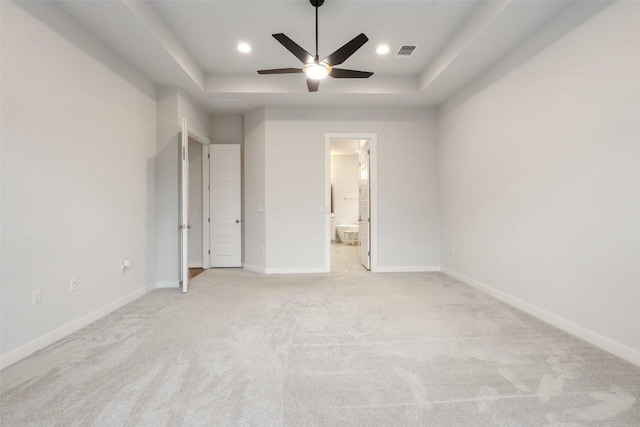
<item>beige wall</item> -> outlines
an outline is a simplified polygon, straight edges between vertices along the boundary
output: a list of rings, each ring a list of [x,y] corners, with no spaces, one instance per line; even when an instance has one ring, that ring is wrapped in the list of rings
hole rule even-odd
[[[1,351],[4,366],[72,332],[149,290],[156,283],[154,270],[156,105],[154,86],[51,3],[21,3],[2,2],[2,204]],[[32,291],[38,287],[41,292],[41,304],[31,305]],[[72,277],[78,278],[78,290],[70,293],[69,282]],[[131,269],[123,273],[120,262],[131,260]]]
[[[640,363],[640,223],[640,82],[638,71],[640,67],[640,3],[620,1],[588,21],[490,86],[475,90],[465,101],[455,100],[442,108],[439,123],[439,170],[443,268],[543,318],[626,358]],[[506,58],[505,66],[513,62]]]

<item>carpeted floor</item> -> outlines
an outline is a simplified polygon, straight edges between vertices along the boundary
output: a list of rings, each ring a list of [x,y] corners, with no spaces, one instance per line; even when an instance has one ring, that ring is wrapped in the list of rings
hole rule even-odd
[[[264,276],[237,270],[209,270],[195,278],[187,295],[171,290],[157,290],[67,338],[2,371],[2,425],[11,426],[166,426],[254,425],[259,426],[377,426],[640,426],[640,369],[495,300],[441,273],[375,274],[366,273],[294,276]]]

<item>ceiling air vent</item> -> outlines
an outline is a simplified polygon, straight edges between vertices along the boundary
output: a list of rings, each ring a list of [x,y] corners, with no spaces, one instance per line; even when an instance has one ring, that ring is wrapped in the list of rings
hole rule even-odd
[[[397,57],[408,58],[412,56],[417,48],[417,46],[415,45],[401,45],[401,46],[396,55]]]

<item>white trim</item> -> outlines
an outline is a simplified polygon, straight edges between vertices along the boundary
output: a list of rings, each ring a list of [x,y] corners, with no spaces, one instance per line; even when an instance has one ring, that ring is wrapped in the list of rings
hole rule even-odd
[[[192,263],[188,263],[188,268],[203,268],[203,264],[202,263],[194,262]]]
[[[442,272],[460,280],[469,285],[498,299],[506,303],[522,310],[556,327],[582,339],[600,348],[632,363],[640,366],[640,352],[610,339],[588,329],[574,323],[564,318],[528,303],[476,280],[454,271],[443,267]]]
[[[156,284],[156,288],[160,289],[173,288],[179,288],[179,282],[161,282]]]
[[[378,261],[378,230],[377,226],[378,212],[378,178],[377,171],[378,167],[377,156],[377,133],[325,133],[325,210],[326,214],[325,227],[325,268],[330,272],[331,247],[330,224],[330,151],[332,139],[353,139],[368,140],[370,152],[369,165],[369,177],[371,198],[370,203],[371,214],[370,217],[370,252],[371,250],[370,269],[371,272],[379,272]]]
[[[210,152],[210,146],[212,142],[209,138],[192,127],[187,122],[186,127],[187,136],[202,145],[202,204],[203,216],[202,214],[203,226],[202,228],[203,232],[202,240],[203,244],[203,265],[197,267],[206,269],[210,268],[209,247],[209,225],[207,219],[209,216],[209,197],[210,197],[208,188],[209,184],[209,163],[208,155]],[[178,129],[178,135],[181,140],[184,128],[181,125]]]
[[[187,119],[182,117],[181,142],[180,171],[180,181],[179,179],[180,191],[179,207],[180,213],[180,222],[181,228],[179,232],[180,238],[179,244],[180,246],[180,275],[179,277],[182,284],[182,293],[188,292],[189,277],[188,264],[188,239],[189,203],[189,154],[188,147],[189,133]]]
[[[200,132],[189,125],[187,125],[187,131],[188,137],[193,139],[199,143],[205,145],[209,145],[213,142],[208,137]],[[181,137],[182,131],[182,127],[180,123],[176,128],[179,137]]]
[[[246,264],[244,264],[243,268],[248,271],[254,272],[256,273],[265,274],[265,268],[263,267]]]
[[[142,288],[112,302],[77,319],[38,338],[0,357],[0,370],[15,363],[41,349],[71,334],[105,316],[155,289],[151,286]]]
[[[267,274],[323,274],[330,273],[330,270],[327,270],[325,266],[321,268],[266,268],[264,272]]]
[[[187,125],[187,132],[189,136],[198,142],[204,145],[207,145],[212,143],[212,141],[205,135],[201,133],[195,129],[191,126]]]
[[[440,272],[441,270],[440,266],[384,266],[382,267],[378,266],[376,272],[384,273],[401,272]]]

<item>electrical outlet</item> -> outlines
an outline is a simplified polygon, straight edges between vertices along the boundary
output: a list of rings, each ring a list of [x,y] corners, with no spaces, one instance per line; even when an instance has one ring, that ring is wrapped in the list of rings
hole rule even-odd
[[[131,268],[131,264],[130,260],[126,259],[122,261],[121,267],[123,272]]]
[[[40,287],[32,291],[32,305],[39,304],[41,301]]]
[[[77,278],[71,278],[70,281],[70,291],[73,292],[77,291],[78,283],[78,282]]]

